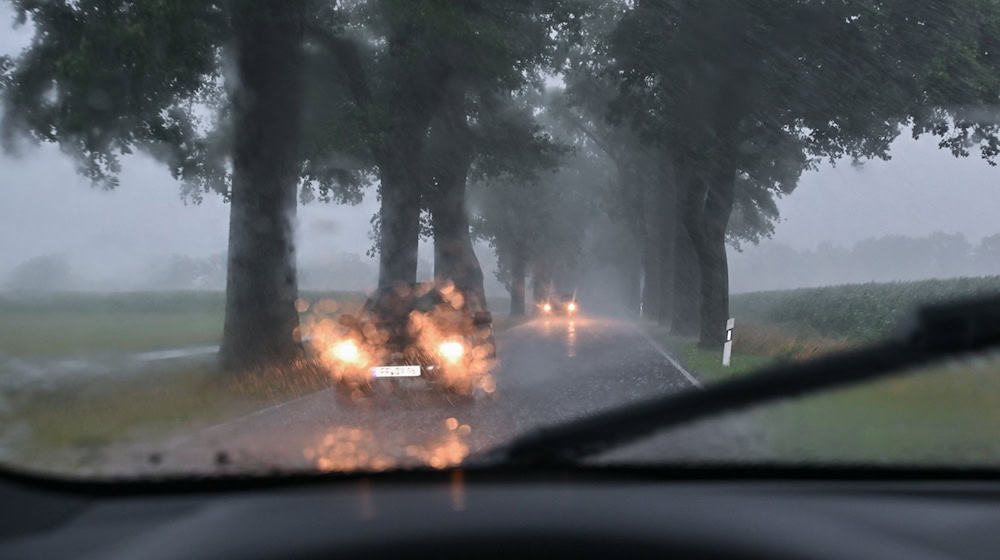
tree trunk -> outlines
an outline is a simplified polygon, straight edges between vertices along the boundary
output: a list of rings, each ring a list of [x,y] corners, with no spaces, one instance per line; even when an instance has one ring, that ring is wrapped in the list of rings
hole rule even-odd
[[[467,308],[474,310],[486,310],[486,304],[483,273],[474,249],[469,229],[469,221],[465,206],[466,176],[468,166],[464,166],[461,171],[441,178],[439,197],[432,211],[432,223],[434,235],[434,269],[435,279],[440,282],[452,281],[465,297]]]
[[[408,285],[416,282],[420,215],[420,183],[418,169],[420,164],[419,150],[412,145],[417,139],[403,138],[395,151],[390,151],[380,164],[380,188],[381,202],[379,216],[379,289],[404,284]]]
[[[510,316],[524,316],[526,311],[525,291],[526,269],[526,259],[521,252],[515,251],[511,258],[510,301]]]
[[[659,241],[653,231],[647,233],[642,255],[643,282],[642,297],[642,318],[650,320],[657,319],[661,305],[660,299],[664,295],[661,286],[661,275]]]
[[[699,255],[696,249],[696,240],[701,234],[704,208],[705,184],[691,169],[681,168],[678,172],[678,186],[675,227],[675,243],[674,272],[672,333],[681,336],[694,336],[699,333],[700,273]]]
[[[295,307],[297,295],[293,224],[295,215],[301,117],[302,63],[302,24],[301,3],[269,0],[240,11],[234,18],[237,68],[241,84],[234,98],[234,131],[233,178],[231,195],[225,316],[220,358],[226,370],[262,366],[299,357],[303,351],[297,337],[298,317]]]
[[[409,285],[416,282],[417,261],[420,230],[420,216],[425,179],[422,157],[430,122],[440,105],[444,78],[440,67],[423,70],[415,69],[406,59],[394,59],[389,62],[393,67],[394,83],[392,89],[393,106],[389,108],[390,125],[373,149],[380,171],[380,188],[381,202],[379,218],[379,288],[383,289],[402,284]],[[437,80],[432,87],[425,87],[430,80]],[[420,73],[421,80],[414,80],[414,73]],[[405,35],[405,29],[394,31]]]
[[[675,315],[674,294],[676,259],[676,232],[673,222],[676,218],[676,187],[673,176],[673,169],[668,169],[656,191],[655,205],[657,209],[656,222],[659,240],[658,247],[659,251],[660,305],[658,312],[658,323],[662,325],[672,324]]]
[[[445,102],[445,115],[431,133],[436,137],[429,154],[428,169],[431,180],[431,209],[434,240],[434,275],[438,282],[452,282],[464,296],[467,308],[476,311],[487,309],[482,269],[474,251],[466,206],[467,177],[474,155],[471,134],[467,125],[463,90],[456,88]]]
[[[727,256],[725,246],[725,235],[734,200],[735,182],[735,170],[727,168],[720,171],[710,184],[706,200],[703,224],[703,232],[698,247],[699,259],[701,263],[700,332],[699,346],[711,349],[720,349],[725,340],[725,324],[729,316],[728,298],[729,294]]]

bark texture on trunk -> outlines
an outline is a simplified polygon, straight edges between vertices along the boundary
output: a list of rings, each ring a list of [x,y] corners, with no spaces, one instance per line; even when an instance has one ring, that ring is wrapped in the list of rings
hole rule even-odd
[[[437,137],[430,154],[429,169],[432,183],[430,192],[432,221],[434,240],[434,275],[437,282],[452,282],[464,296],[467,308],[476,311],[487,310],[482,269],[474,251],[466,203],[467,176],[474,156],[471,133],[468,128],[463,100],[464,92],[460,92],[447,101],[446,114],[434,131]]]
[[[419,110],[399,116],[396,123],[386,134],[386,139],[374,150],[379,167],[379,190],[382,200],[379,210],[379,264],[378,289],[388,288],[402,284],[409,285],[417,282],[417,250],[420,239],[420,211],[424,182],[422,157],[431,118],[429,111]]]
[[[446,73],[444,67],[435,65],[429,68],[417,68],[402,57],[389,61],[395,68],[393,73],[395,77],[388,114],[389,124],[373,150],[380,172],[379,257],[379,289],[416,282],[420,218],[425,179],[422,159],[431,120],[440,108]],[[394,31],[405,37],[406,29]]]
[[[714,349],[720,348],[725,341],[725,324],[729,316],[729,282],[725,235],[734,200],[735,186],[735,169],[722,169],[712,178],[705,205],[703,232],[698,249],[701,265],[700,330],[699,346]]]
[[[656,221],[659,239],[659,268],[660,290],[661,294],[657,319],[659,324],[663,325],[672,324],[675,313],[674,291],[676,262],[676,229],[672,223],[676,218],[676,187],[672,175],[672,170],[668,170],[656,191],[655,205],[657,209]]]
[[[381,202],[379,214],[379,276],[378,287],[382,289],[402,284],[412,284],[416,282],[421,202],[421,184],[419,171],[421,139],[417,131],[410,134],[402,133],[380,159],[380,188]]]
[[[703,229],[702,224],[706,186],[699,176],[688,168],[681,168],[679,172],[675,228],[675,247],[674,270],[672,333],[681,336],[693,336],[699,334],[700,272],[699,254],[696,249],[698,240]]]
[[[241,11],[233,20],[236,38],[236,62],[241,85],[234,98],[234,137],[233,178],[231,195],[225,316],[220,356],[223,366],[229,370],[263,366],[300,357],[302,350],[297,337],[298,317],[295,307],[297,284],[293,232],[298,176],[301,115],[302,67],[302,3],[267,0]]]
[[[434,234],[435,277],[438,282],[451,282],[465,295],[466,307],[474,311],[486,309],[486,304],[483,273],[474,249],[469,229],[469,222],[465,207],[465,174],[461,173],[461,178],[450,181],[451,185],[443,185],[445,189],[432,214],[432,222]]]

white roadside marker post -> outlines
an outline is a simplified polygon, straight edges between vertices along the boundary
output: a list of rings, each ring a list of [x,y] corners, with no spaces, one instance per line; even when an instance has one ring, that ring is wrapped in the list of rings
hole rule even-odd
[[[723,350],[722,365],[726,367],[730,366],[731,355],[733,340],[732,336],[735,320],[734,318],[728,318],[726,326],[727,332]]]

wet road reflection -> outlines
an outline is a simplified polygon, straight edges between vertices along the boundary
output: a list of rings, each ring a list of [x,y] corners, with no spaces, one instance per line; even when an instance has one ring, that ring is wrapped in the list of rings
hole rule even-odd
[[[582,416],[654,394],[691,388],[690,382],[665,361],[633,323],[600,317],[579,316],[537,319],[497,334],[499,364],[492,377],[494,393],[481,392],[476,401],[453,401],[427,392],[384,391],[358,404],[339,397],[330,389],[195,433],[172,439],[156,450],[163,456],[157,467],[161,472],[203,472],[220,468],[212,459],[223,449],[232,459],[225,468],[230,472],[280,469],[333,471],[363,469],[376,470],[413,466],[444,468],[457,464],[469,455],[498,445],[538,427]]]
[[[575,321],[571,318],[567,323],[566,332],[567,356],[571,358],[576,357],[576,334]]]

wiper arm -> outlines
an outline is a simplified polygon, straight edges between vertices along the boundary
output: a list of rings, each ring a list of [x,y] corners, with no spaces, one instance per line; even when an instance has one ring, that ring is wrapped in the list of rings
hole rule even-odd
[[[532,432],[472,460],[472,464],[512,464],[530,466],[572,464],[583,458],[632,442],[660,430],[751,406],[801,395],[816,393],[861,382],[907,373],[910,366],[923,365],[963,353],[978,351],[1000,344],[1000,296],[925,307],[917,312],[911,327],[894,339],[861,349],[836,354],[797,364],[774,366],[749,375],[706,386],[704,390],[665,395]]]

